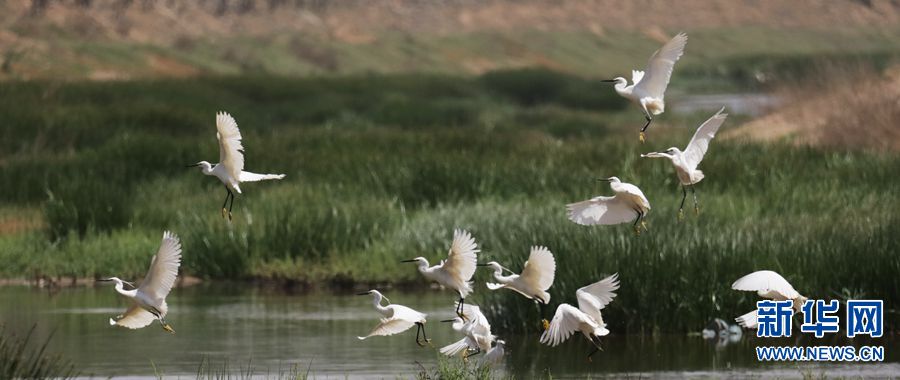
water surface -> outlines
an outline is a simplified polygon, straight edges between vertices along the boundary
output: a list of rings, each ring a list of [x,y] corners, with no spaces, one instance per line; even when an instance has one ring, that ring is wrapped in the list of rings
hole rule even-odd
[[[24,287],[0,287],[0,321],[11,330],[24,333],[36,322],[41,339],[53,333],[50,350],[72,360],[85,375],[137,378],[154,376],[154,366],[165,376],[191,378],[204,359],[219,367],[224,363],[235,370],[250,365],[259,376],[286,370],[294,364],[309,369],[316,378],[382,378],[413,377],[422,365],[431,369],[436,361],[436,350],[416,346],[414,329],[400,335],[359,341],[355,336],[369,332],[379,316],[372,308],[370,297],[334,293],[288,294],[241,284],[216,284],[174,289],[169,299],[171,324],[178,334],[166,334],[157,324],[135,331],[109,326],[107,319],[120,314],[128,304],[110,287],[64,289],[56,291]],[[589,364],[584,358],[591,348],[580,335],[553,349],[539,344],[537,331],[530,334],[501,336],[508,342],[508,354],[503,369],[521,378],[531,378],[549,372],[554,378],[617,377],[761,377],[796,378],[806,373],[856,377],[861,376],[886,377],[900,376],[900,343],[882,338],[873,344],[886,346],[886,363],[812,365],[757,363],[754,352],[755,345],[791,345],[794,341],[762,341],[746,336],[734,343],[723,344],[688,335],[649,337],[614,335],[603,340],[604,351],[597,353]],[[414,292],[385,291],[392,301],[429,314],[427,332],[437,348],[459,339],[448,325],[437,321],[452,317],[452,293],[433,290]],[[832,340],[798,342],[805,345],[848,344],[840,339]]]

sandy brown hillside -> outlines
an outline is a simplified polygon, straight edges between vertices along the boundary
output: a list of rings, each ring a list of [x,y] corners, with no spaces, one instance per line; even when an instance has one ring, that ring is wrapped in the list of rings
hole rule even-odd
[[[852,1],[848,0],[697,0],[685,1],[633,0],[556,1],[470,0],[428,1],[302,0],[7,0],[0,3],[0,77],[128,77],[148,75],[189,75],[201,72],[227,73],[255,71],[283,73],[427,70],[476,72],[501,67],[539,65],[583,72],[576,62],[594,51],[621,49],[623,54],[645,54],[642,46],[616,46],[617,42],[606,43],[602,38],[623,33],[639,36],[638,42],[618,38],[619,44],[647,44],[665,39],[676,30],[755,28],[784,30],[836,29],[835,34],[853,29],[886,30],[875,38],[891,38],[900,26],[900,2],[893,0]],[[763,34],[756,38],[763,44],[781,37]],[[837,40],[868,39],[872,36],[842,35]],[[722,42],[736,43],[726,32]]]

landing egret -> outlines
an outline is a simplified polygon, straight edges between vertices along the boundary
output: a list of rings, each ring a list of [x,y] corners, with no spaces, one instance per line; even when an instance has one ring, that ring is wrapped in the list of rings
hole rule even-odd
[[[463,358],[466,359],[470,356],[491,350],[491,344],[495,341],[495,336],[491,334],[491,327],[487,319],[478,306],[466,304],[462,308],[463,314],[467,318],[458,317],[448,320],[444,320],[440,322],[452,322],[452,327],[454,331],[466,335],[461,340],[446,346],[440,349],[440,353],[449,356],[453,356],[463,353]]]
[[[693,137],[683,152],[676,147],[671,147],[663,152],[653,152],[641,155],[641,157],[656,158],[667,158],[672,162],[683,191],[683,195],[679,209],[678,216],[679,220],[683,218],[683,208],[687,193],[686,187],[690,186],[694,201],[695,214],[699,214],[699,207],[694,186],[704,178],[703,172],[697,169],[707,150],[710,142],[728,115],[723,113],[724,107],[698,127]]]
[[[165,320],[168,308],[165,300],[175,282],[180,264],[182,248],[178,237],[169,231],[165,231],[158,251],[151,261],[150,267],[140,286],[136,288],[130,282],[124,281],[116,277],[100,280],[115,282],[115,291],[132,300],[132,305],[121,315],[114,319],[109,320],[110,325],[116,325],[132,329],[144,328],[157,319],[163,329],[174,334],[174,330]],[[124,283],[134,288],[129,290],[124,289]]]
[[[417,326],[416,344],[423,347],[430,342],[425,333],[426,314],[421,313],[410,308],[402,305],[391,304],[389,299],[376,290],[368,291],[357,295],[373,295],[373,304],[376,310],[384,316],[378,325],[366,336],[359,336],[358,339],[362,340],[374,336],[387,336],[397,334],[407,330],[413,326]],[[381,306],[382,299],[388,302],[388,306]]]
[[[755,291],[761,297],[771,299],[778,301],[792,300],[795,313],[800,311],[807,298],[799,294],[790,283],[779,274],[773,271],[765,270],[761,270],[749,274],[739,279],[732,284],[732,289],[744,291]],[[757,327],[757,309],[734,319],[737,323],[746,328],[753,329]]]
[[[484,362],[488,365],[495,365],[501,363],[505,354],[505,341],[498,339],[494,340],[494,347],[487,351],[484,357]]]
[[[614,88],[619,95],[639,105],[645,114],[646,123],[642,128],[639,136],[642,143],[645,139],[645,132],[652,121],[652,115],[657,115],[663,113],[665,109],[664,94],[671,77],[675,62],[682,56],[687,40],[687,34],[679,33],[651,56],[644,71],[632,70],[632,85],[629,86],[626,78],[620,77],[603,81],[615,83]]]
[[[543,306],[549,303],[550,295],[547,291],[552,285],[555,275],[556,264],[552,253],[548,248],[541,246],[532,246],[529,257],[525,263],[521,274],[516,274],[494,261],[477,265],[490,267],[494,270],[493,277],[499,283],[486,283],[487,287],[492,290],[506,288],[517,292],[529,299],[535,300],[541,307],[543,312]],[[546,330],[548,322],[544,318],[542,324]],[[503,276],[503,270],[511,272],[509,276]]]
[[[456,290],[460,297],[456,313],[460,316],[464,317],[462,313],[465,297],[472,292],[471,281],[476,269],[477,261],[476,254],[480,252],[474,239],[469,232],[457,229],[454,233],[454,237],[449,251],[447,261],[443,260],[435,266],[430,266],[428,260],[423,257],[418,257],[409,260],[405,260],[401,262],[416,262],[419,270],[425,278],[438,283],[442,286]]]
[[[590,361],[591,356],[600,350],[599,337],[607,335],[609,331],[601,315],[601,311],[617,295],[613,292],[619,288],[618,275],[614,274],[593,284],[581,288],[576,291],[576,297],[580,307],[576,308],[566,303],[559,305],[548,329],[544,331],[540,339],[541,343],[551,346],[556,346],[566,340],[575,332],[580,332],[594,345],[594,349],[586,357]]]
[[[260,174],[243,171],[244,163],[242,137],[235,120],[229,113],[219,112],[216,116],[217,137],[219,144],[220,156],[219,163],[214,165],[206,161],[201,161],[187,167],[200,167],[203,174],[217,177],[224,185],[227,192],[222,211],[223,219],[226,214],[226,207],[230,197],[231,203],[227,209],[228,220],[231,220],[234,197],[234,192],[241,193],[239,184],[245,182],[253,182],[265,180],[281,179],[286,176],[282,174]]]
[[[644,218],[651,208],[648,200],[637,186],[622,182],[616,177],[599,180],[609,182],[611,188],[616,194],[610,197],[606,196],[599,196],[588,200],[567,205],[568,218],[575,223],[582,225],[612,225],[634,221],[633,227],[636,234],[640,234],[642,226],[646,229]]]

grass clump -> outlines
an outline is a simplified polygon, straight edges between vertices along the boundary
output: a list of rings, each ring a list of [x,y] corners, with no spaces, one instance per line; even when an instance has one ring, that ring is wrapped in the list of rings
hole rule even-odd
[[[33,343],[36,326],[32,327],[24,337],[18,337],[8,332],[6,327],[0,325],[0,378],[11,379],[66,379],[73,378],[78,375],[73,365],[61,357],[50,354],[46,350],[51,337],[36,347]]]

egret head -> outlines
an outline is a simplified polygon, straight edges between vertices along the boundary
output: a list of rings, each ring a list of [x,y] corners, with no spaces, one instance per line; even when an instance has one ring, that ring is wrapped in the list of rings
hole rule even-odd
[[[476,264],[479,266],[484,266],[492,268],[495,272],[499,272],[503,270],[505,270],[510,271],[504,267],[497,262],[496,261],[492,261],[484,264]]]
[[[612,183],[621,183],[620,179],[618,177],[612,176],[614,177],[603,178],[597,179],[600,181],[604,181]]]
[[[203,173],[206,174],[212,171],[212,164],[206,161],[201,161],[199,162],[191,165],[187,165],[187,167],[200,167]]]
[[[114,282],[118,285],[126,284],[132,287],[132,289],[136,287],[130,282],[122,280],[116,277],[109,277],[111,278],[97,280],[99,281],[106,282]]]
[[[428,264],[428,260],[423,257],[416,257],[416,258],[405,260],[400,261],[404,263],[415,262],[421,266],[427,266]]]
[[[681,153],[680,149],[676,147],[671,147],[666,150],[661,152],[653,152],[641,155],[641,157],[656,158],[672,158],[676,155]]]
[[[365,292],[359,293],[357,295],[365,296],[366,295],[372,295],[377,299],[383,299],[390,303],[390,300],[379,292],[379,291],[373,289]]]

